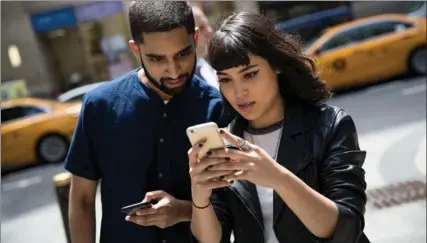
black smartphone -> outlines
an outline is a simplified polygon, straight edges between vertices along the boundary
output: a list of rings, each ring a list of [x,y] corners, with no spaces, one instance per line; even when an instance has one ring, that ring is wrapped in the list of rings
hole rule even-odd
[[[121,208],[121,212],[122,212],[127,215],[133,215],[135,214],[137,210],[152,207],[154,205],[153,202],[141,202],[126,206],[125,206]]]

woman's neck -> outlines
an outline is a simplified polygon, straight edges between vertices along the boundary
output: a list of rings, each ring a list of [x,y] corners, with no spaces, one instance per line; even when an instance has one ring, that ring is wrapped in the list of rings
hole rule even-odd
[[[249,120],[249,125],[253,128],[264,128],[274,124],[283,120],[284,118],[284,107],[285,105],[283,100],[280,96],[274,103],[270,109],[263,114],[260,118],[250,121]]]

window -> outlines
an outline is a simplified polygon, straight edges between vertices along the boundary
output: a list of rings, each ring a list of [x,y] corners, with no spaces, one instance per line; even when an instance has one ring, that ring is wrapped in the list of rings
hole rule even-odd
[[[357,43],[368,39],[377,37],[406,30],[413,27],[413,24],[399,21],[386,21],[376,22],[358,26],[347,30],[342,31],[337,34],[326,42],[320,49],[321,52],[327,51],[333,49],[343,47],[348,45]]]
[[[352,29],[351,29],[340,32],[324,43],[320,50],[323,52],[326,51],[333,49],[343,47],[352,44],[356,43],[363,39],[363,35],[361,33],[359,28],[354,28]]]
[[[368,39],[385,35],[399,32],[404,31],[408,29],[413,27],[413,24],[397,21],[383,21],[381,22],[377,22],[366,25],[361,28],[361,32],[363,33],[364,39]]]
[[[1,123],[13,120],[27,117],[40,114],[46,112],[41,109],[35,107],[25,106],[18,106],[14,107],[1,109]]]

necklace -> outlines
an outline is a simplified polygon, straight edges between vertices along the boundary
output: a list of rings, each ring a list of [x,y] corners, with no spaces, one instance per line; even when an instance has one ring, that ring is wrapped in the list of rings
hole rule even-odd
[[[280,126],[278,139],[276,143],[276,146],[274,152],[273,159],[277,159],[278,152],[280,145],[281,138],[282,134],[284,119],[281,123],[281,126]],[[249,128],[249,136],[252,144],[256,145],[253,138],[253,129],[250,125]]]

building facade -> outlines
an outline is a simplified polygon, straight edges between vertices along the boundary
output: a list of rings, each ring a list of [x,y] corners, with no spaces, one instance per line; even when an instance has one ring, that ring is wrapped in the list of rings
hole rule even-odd
[[[33,2],[21,2],[17,1],[7,2],[1,1],[2,32],[1,40],[2,56],[2,72],[1,82],[24,79],[30,95],[41,96],[49,96],[55,92],[60,92],[67,89],[72,82],[89,83],[99,81],[110,80],[126,72],[135,67],[136,62],[128,47],[129,34],[127,16],[128,1],[82,2],[67,1]],[[13,61],[20,58],[20,62]]]

